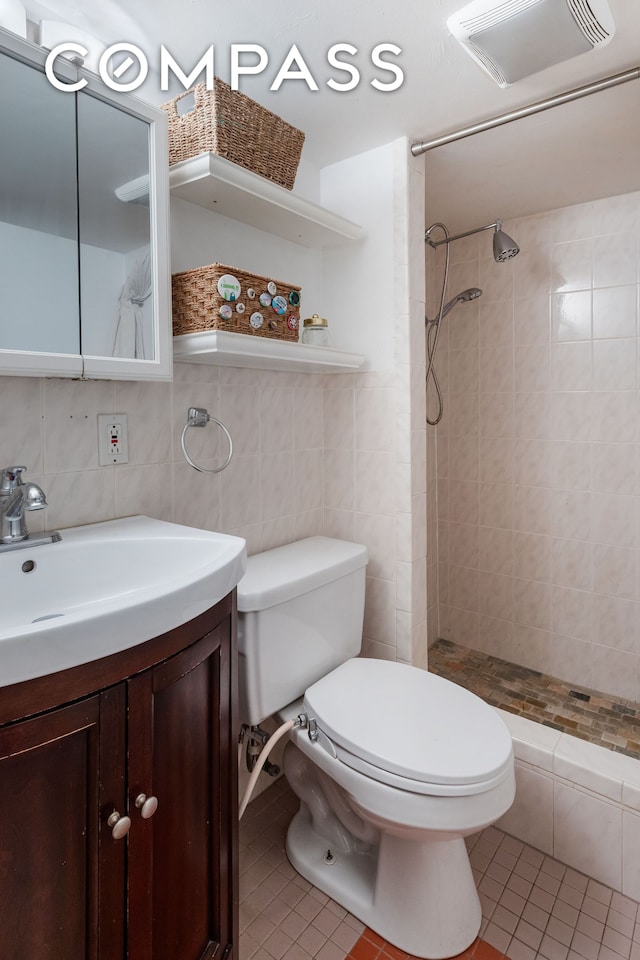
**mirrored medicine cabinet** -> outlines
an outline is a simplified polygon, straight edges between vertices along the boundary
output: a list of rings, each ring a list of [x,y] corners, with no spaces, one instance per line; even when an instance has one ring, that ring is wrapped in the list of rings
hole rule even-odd
[[[55,73],[66,83],[84,77],[88,84],[79,92],[58,91],[44,73],[46,51],[0,29],[0,374],[144,380],[171,378],[170,280],[168,228],[168,173],[165,113],[131,96],[112,92],[97,78],[61,58],[56,61]]]

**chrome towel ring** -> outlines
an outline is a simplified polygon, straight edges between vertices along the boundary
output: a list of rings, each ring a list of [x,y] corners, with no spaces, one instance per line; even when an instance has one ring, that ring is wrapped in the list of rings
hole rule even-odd
[[[193,407],[188,409],[188,418],[181,435],[181,448],[186,461],[192,467],[199,472],[204,473],[217,474],[226,468],[229,464],[232,458],[233,450],[233,444],[231,435],[225,425],[220,421],[209,415],[205,408],[197,408]],[[227,458],[221,466],[210,469],[202,468],[191,459],[186,449],[185,442],[185,436],[189,427],[204,427],[208,422],[212,422],[218,425],[224,433],[228,441],[229,448]]]

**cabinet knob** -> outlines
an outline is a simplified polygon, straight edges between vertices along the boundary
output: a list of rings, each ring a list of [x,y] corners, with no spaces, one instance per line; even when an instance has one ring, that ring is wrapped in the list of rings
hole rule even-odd
[[[107,820],[108,826],[112,828],[112,835],[115,840],[123,839],[129,832],[131,825],[131,819],[126,816],[121,816],[118,811],[114,810]]]
[[[158,799],[154,796],[147,797],[144,793],[140,793],[135,800],[135,806],[139,809],[143,819],[150,819],[155,813],[158,806]]]

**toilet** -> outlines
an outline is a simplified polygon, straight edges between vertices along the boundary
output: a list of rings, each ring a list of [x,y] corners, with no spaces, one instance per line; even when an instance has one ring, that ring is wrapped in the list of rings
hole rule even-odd
[[[434,960],[459,954],[475,940],[481,925],[481,908],[463,838],[490,825],[508,810],[515,796],[513,749],[510,734],[497,713],[482,700],[455,684],[419,668],[396,662],[359,658],[362,637],[367,553],[365,546],[325,537],[312,537],[249,557],[246,574],[238,585],[238,628],[240,719],[253,725],[274,714],[282,721],[304,719],[291,730],[284,756],[285,776],[301,803],[287,833],[287,854],[296,871],[396,947],[415,956]]]

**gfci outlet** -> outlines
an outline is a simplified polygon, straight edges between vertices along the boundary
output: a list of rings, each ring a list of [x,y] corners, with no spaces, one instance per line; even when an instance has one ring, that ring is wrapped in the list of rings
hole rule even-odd
[[[128,462],[127,414],[104,414],[98,416],[98,448],[100,465],[110,465]]]

